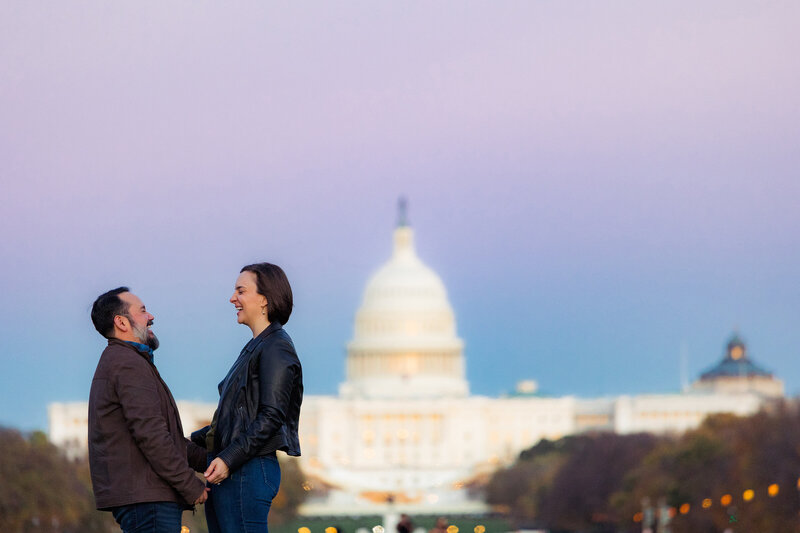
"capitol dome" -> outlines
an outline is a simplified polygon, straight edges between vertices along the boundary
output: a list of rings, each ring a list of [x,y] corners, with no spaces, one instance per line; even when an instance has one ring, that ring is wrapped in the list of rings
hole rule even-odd
[[[353,339],[347,344],[347,382],[341,386],[341,393],[346,396],[371,397],[423,397],[466,396],[468,392],[463,359],[463,341],[457,337],[454,313],[447,297],[447,292],[439,276],[422,262],[416,254],[413,241],[413,231],[404,221],[401,212],[401,221],[394,233],[394,247],[392,257],[369,280],[364,291],[362,303],[356,314]]]

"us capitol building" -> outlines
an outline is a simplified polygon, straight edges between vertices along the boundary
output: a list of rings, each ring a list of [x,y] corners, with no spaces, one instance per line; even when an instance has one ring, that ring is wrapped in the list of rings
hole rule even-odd
[[[541,396],[534,381],[521,381],[513,394],[498,398],[470,395],[465,373],[464,344],[457,334],[455,316],[442,281],[415,253],[413,232],[401,210],[399,225],[393,232],[393,255],[368,281],[356,316],[353,339],[347,344],[346,381],[340,385],[338,396],[305,396],[300,421],[301,465],[313,493],[300,512],[325,515],[379,513],[395,505],[409,512],[467,513],[485,511],[484,504],[469,493],[469,484],[484,478],[496,468],[513,462],[519,453],[539,441],[589,431],[678,433],[698,426],[706,416],[715,413],[752,414],[771,399],[783,397],[783,383],[753,363],[747,356],[746,346],[736,334],[729,340],[722,361],[680,393],[668,394],[589,398]],[[49,405],[49,437],[71,456],[85,455],[87,447],[87,406],[85,402]],[[208,424],[216,405],[177,402],[186,431]]]

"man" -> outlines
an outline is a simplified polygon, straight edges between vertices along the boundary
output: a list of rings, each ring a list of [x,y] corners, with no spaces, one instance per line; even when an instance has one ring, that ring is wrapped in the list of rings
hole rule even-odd
[[[400,521],[398,522],[396,527],[397,533],[412,533],[414,527],[413,523],[410,518],[407,514],[403,513],[400,518]]]
[[[182,510],[205,502],[207,495],[205,484],[193,472],[206,469],[206,451],[185,439],[176,405],[169,389],[160,376],[153,362],[153,352],[158,346],[158,340],[150,329],[154,319],[140,299],[123,286],[102,294],[94,302],[91,313],[92,322],[99,333],[108,339],[108,345],[101,355],[91,386],[89,405],[89,458],[92,482],[97,509],[111,511],[124,533],[151,532],[180,533]]]

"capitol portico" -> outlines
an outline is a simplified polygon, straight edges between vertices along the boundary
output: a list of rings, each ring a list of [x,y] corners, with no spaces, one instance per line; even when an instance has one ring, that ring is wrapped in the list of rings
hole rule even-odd
[[[485,510],[483,503],[467,491],[470,484],[502,465],[512,462],[520,452],[543,438],[553,439],[589,430],[632,432],[681,432],[699,425],[706,416],[716,413],[752,414],[771,398],[783,396],[783,383],[748,359],[745,345],[737,336],[730,340],[722,362],[704,374],[684,393],[629,396],[590,399],[540,396],[533,381],[521,382],[514,393],[502,398],[471,396],[465,370],[464,344],[457,334],[456,319],[443,282],[415,253],[414,233],[401,210],[399,223],[394,231],[392,256],[368,281],[355,319],[353,339],[347,344],[346,381],[340,385],[338,396],[305,396],[300,420],[301,464],[313,492],[302,513],[323,515],[381,513],[393,503],[410,512],[479,512]],[[50,405],[50,439],[76,456],[86,447],[86,402]],[[185,429],[200,427],[209,421],[216,405],[178,402]]]

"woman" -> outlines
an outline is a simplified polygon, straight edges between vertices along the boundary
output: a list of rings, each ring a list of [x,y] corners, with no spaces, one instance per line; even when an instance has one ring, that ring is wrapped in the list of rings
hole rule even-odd
[[[293,304],[291,287],[282,268],[268,263],[247,265],[240,271],[231,300],[237,311],[237,320],[251,329],[253,337],[245,346],[225,378],[219,385],[220,400],[211,425],[193,433],[192,440],[208,449],[209,466],[204,475],[212,488],[206,505],[206,515],[210,533],[267,532],[267,515],[280,483],[280,471],[275,450],[299,457],[298,421],[303,392],[302,369],[290,337],[281,327],[289,320]]]

